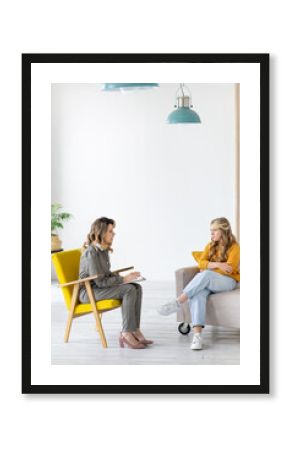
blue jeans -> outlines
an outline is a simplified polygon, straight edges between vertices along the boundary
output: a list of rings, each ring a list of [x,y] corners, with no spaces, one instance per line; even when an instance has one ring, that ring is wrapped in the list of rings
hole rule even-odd
[[[183,291],[187,296],[189,300],[189,306],[191,314],[193,326],[199,326],[204,327],[205,323],[206,309],[206,302],[209,295],[213,293],[232,290],[236,287],[237,283],[233,278],[218,273],[211,270],[204,270],[196,275],[186,286]]]

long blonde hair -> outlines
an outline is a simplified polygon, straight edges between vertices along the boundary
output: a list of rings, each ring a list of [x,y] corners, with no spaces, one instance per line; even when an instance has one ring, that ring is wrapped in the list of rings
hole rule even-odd
[[[93,241],[97,241],[101,246],[103,243],[104,235],[106,234],[108,227],[111,224],[114,228],[116,224],[114,220],[106,217],[102,217],[97,219],[92,223],[90,231],[87,235],[86,241],[84,242],[83,246],[83,250],[85,250]],[[108,250],[112,252],[114,250],[110,247],[108,247]]]
[[[209,257],[209,261],[224,262],[227,260],[227,252],[232,245],[232,244],[237,242],[235,237],[232,232],[230,222],[224,217],[220,217],[222,218],[217,218],[212,220],[210,225],[216,225],[217,229],[221,231],[221,240],[217,242],[211,242],[210,246]],[[217,256],[218,251],[220,252],[220,256]]]

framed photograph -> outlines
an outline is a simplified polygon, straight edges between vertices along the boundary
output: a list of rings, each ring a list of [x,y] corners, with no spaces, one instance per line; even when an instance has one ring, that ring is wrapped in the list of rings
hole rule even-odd
[[[22,54],[22,393],[158,394],[253,393],[269,394],[269,54]]]

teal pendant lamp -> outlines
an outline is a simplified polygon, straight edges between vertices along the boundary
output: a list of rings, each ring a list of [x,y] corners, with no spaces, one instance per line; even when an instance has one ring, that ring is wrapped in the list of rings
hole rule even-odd
[[[174,105],[177,109],[170,113],[167,118],[166,123],[171,124],[183,124],[187,123],[191,124],[196,123],[201,123],[199,115],[192,109],[191,98],[191,94],[188,88],[185,84],[180,84],[180,86],[176,93],[176,104]]]
[[[126,91],[130,90],[149,89],[154,88],[159,86],[159,84],[155,83],[105,83],[103,86],[102,90],[105,91]]]

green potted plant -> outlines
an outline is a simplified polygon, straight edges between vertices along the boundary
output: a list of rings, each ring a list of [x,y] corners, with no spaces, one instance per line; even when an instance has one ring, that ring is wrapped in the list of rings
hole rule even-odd
[[[57,251],[61,250],[61,246],[62,242],[59,238],[57,231],[59,229],[63,229],[63,222],[73,217],[70,213],[59,211],[62,209],[62,205],[58,203],[53,203],[55,204],[51,204],[51,251]]]

